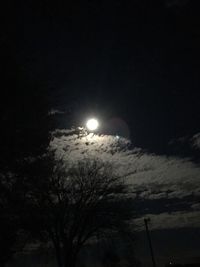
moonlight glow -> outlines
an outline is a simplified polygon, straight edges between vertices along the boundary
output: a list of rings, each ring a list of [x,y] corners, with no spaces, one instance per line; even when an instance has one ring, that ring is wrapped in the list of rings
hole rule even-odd
[[[93,131],[97,129],[99,125],[98,121],[96,119],[92,118],[93,119],[89,119],[86,124],[86,126],[88,130]]]

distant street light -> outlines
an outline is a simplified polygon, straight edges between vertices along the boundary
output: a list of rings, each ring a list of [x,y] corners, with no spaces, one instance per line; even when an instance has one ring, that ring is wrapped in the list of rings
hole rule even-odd
[[[89,131],[93,131],[97,130],[97,129],[99,125],[98,121],[94,118],[90,119],[89,119],[86,124],[86,126]]]

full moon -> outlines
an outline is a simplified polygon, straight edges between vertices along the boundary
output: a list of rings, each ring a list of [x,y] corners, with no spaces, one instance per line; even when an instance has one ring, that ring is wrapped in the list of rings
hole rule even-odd
[[[96,119],[92,118],[93,119],[89,119],[86,124],[86,126],[88,130],[93,131],[97,129],[99,125],[98,121]]]

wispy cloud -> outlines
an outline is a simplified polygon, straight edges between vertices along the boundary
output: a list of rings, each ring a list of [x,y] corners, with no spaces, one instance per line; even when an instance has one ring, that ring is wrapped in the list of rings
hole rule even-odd
[[[200,197],[200,167],[194,163],[189,158],[185,159],[174,157],[159,156],[145,152],[141,149],[132,147],[131,143],[127,139],[104,135],[100,136],[91,134],[85,135],[85,133],[81,134],[80,129],[74,129],[70,130],[58,130],[52,133],[52,139],[50,143],[50,149],[54,151],[57,158],[62,158],[67,162],[67,166],[76,162],[76,161],[90,157],[94,157],[106,162],[111,162],[116,173],[124,178],[129,187],[132,194],[142,201],[145,200],[152,200],[159,201],[160,199],[173,200],[178,201],[190,197],[190,198],[194,205]],[[193,206],[192,211],[188,211],[188,216],[191,216],[191,220],[194,220],[194,225],[196,225],[196,217],[192,218],[191,212],[197,212],[195,216],[199,216],[198,210],[198,206]],[[179,217],[183,216],[183,213],[177,210],[174,214],[175,217]],[[160,214],[160,221],[164,215],[169,216],[165,213],[161,216]],[[174,221],[179,222],[178,218]],[[169,227],[167,223],[165,227]]]
[[[65,112],[57,109],[53,109],[52,107],[52,109],[48,111],[48,115],[51,116],[58,114],[64,114]]]
[[[198,133],[194,135],[190,140],[193,148],[200,150],[200,133]]]
[[[150,218],[150,226],[151,230],[163,229],[184,228],[199,228],[200,226],[200,219],[199,221],[200,215],[200,211],[191,212],[185,211],[178,212],[180,211],[177,212],[167,213],[166,212],[158,214],[146,214],[146,216],[144,217]],[[143,218],[139,218],[134,220],[134,224],[138,225],[138,230],[143,229],[144,225],[144,220]]]
[[[179,6],[183,6],[187,4],[189,1],[190,0],[165,0],[165,3],[167,7]]]

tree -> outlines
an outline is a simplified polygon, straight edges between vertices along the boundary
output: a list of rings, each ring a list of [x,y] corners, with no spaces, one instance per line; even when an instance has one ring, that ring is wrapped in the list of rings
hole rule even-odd
[[[2,87],[0,101],[0,122],[1,126],[0,137],[0,213],[0,266],[3,266],[10,259],[17,249],[16,244],[19,238],[19,233],[22,229],[21,220],[24,215],[21,209],[24,187],[22,178],[23,174],[23,163],[25,158],[32,157],[36,157],[43,153],[49,140],[48,137],[52,122],[47,114],[49,107],[46,96],[46,92],[35,82],[29,79],[25,72],[20,67],[16,65],[14,50],[12,46],[13,42],[8,34],[10,31],[1,33],[4,38],[1,38],[0,43],[1,50],[0,52],[3,65],[0,71],[2,79],[1,80]]]
[[[57,261],[59,267],[75,267],[79,252],[88,241],[92,241],[95,236],[104,236],[108,237],[117,232],[122,232],[128,229],[127,220],[133,217],[133,209],[130,205],[127,188],[123,182],[122,178],[115,176],[110,165],[94,159],[87,159],[84,161],[79,161],[68,168],[62,161],[55,161],[47,157],[43,162],[43,173],[39,176],[34,176],[30,181],[30,189],[27,195],[27,203],[30,203],[29,208],[31,219],[31,224],[29,225],[35,233],[40,233],[40,236],[46,241],[51,240],[55,249]],[[37,170],[34,166],[33,170]]]
[[[16,240],[17,232],[18,226],[17,228],[16,218],[13,214],[13,206],[11,205],[12,191],[12,183],[8,183],[3,175],[1,175],[0,184],[0,264],[1,266],[5,266],[6,262],[10,259],[13,253],[13,246]]]
[[[23,215],[25,210],[23,209],[24,197],[23,191],[24,191],[23,183],[19,178],[18,176],[8,172],[9,173],[0,174],[0,266],[5,266],[6,263],[11,259],[15,252],[21,250],[25,244],[24,233],[26,233],[22,231],[23,227]]]

